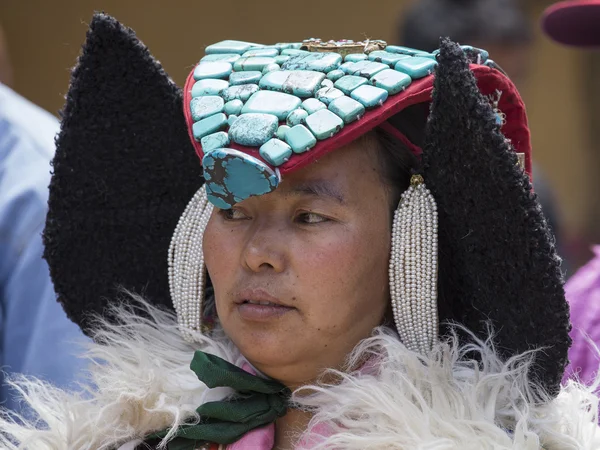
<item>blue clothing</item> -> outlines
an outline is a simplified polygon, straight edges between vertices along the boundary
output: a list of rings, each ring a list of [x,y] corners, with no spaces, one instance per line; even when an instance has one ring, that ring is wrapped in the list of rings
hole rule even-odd
[[[82,352],[81,343],[86,340],[78,327],[67,318],[55,295],[46,262],[42,259],[43,247],[41,235],[45,221],[51,168],[50,163],[54,153],[54,138],[59,128],[57,119],[0,83],[0,366],[6,373],[23,373],[41,378],[59,386],[68,387],[80,375],[85,362],[74,355]],[[0,400],[5,407],[19,411],[13,392],[2,382],[0,389]]]

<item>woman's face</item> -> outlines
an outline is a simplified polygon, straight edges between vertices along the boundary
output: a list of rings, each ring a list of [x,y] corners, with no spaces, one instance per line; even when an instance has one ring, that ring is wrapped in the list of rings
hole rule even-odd
[[[206,265],[215,290],[217,313],[225,331],[249,362],[262,372],[292,387],[313,381],[324,368],[342,368],[346,355],[382,321],[389,301],[388,264],[390,245],[390,201],[379,171],[377,154],[362,143],[356,142],[324,157],[316,163],[285,177],[278,188],[272,193],[247,199],[228,210],[215,210],[205,232],[203,246]]]

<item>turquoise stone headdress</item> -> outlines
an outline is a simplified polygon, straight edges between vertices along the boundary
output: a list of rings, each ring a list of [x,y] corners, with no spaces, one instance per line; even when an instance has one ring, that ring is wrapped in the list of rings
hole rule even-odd
[[[209,200],[218,207],[226,209],[250,196],[268,193],[277,187],[283,174],[314,160],[334,146],[338,147],[359,136],[410,104],[428,100],[437,52],[429,53],[405,47],[389,45],[379,39],[356,42],[348,40],[323,42],[317,39],[308,39],[301,43],[284,43],[265,45],[229,40],[207,46],[203,57],[189,76],[185,91],[185,108],[191,137],[202,160]],[[486,51],[464,45],[463,49],[478,65],[494,66]]]

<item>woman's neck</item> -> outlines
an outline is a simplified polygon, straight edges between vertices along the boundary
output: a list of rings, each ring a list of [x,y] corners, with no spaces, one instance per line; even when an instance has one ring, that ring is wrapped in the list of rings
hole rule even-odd
[[[312,416],[312,413],[290,408],[285,416],[279,418],[276,422],[275,443],[274,450],[293,450],[297,443],[298,439],[305,431]]]

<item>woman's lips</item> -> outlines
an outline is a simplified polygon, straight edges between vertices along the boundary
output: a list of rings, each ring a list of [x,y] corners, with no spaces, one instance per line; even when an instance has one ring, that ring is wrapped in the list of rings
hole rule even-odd
[[[279,318],[291,311],[295,310],[295,308],[285,306],[266,301],[245,301],[237,305],[238,312],[243,319],[251,321],[267,321]]]

